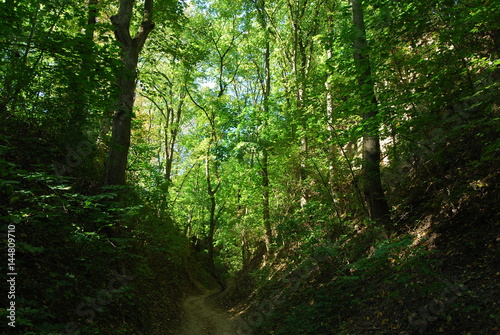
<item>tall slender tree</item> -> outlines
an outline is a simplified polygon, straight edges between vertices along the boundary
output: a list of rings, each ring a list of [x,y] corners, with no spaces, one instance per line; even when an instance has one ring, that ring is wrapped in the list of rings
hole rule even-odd
[[[117,14],[111,17],[111,21],[115,29],[115,36],[118,42],[121,44],[123,65],[118,79],[119,97],[113,116],[112,136],[105,177],[105,184],[110,185],[123,185],[126,181],[126,171],[130,144],[131,128],[131,123],[136,86],[138,58],[148,36],[154,27],[153,18],[153,0],[145,0],[142,12],[142,21],[138,28],[134,37],[131,37],[130,32],[134,6],[137,1],[133,0],[120,0],[119,10]]]
[[[380,165],[381,153],[379,135],[380,122],[378,118],[378,104],[375,93],[375,88],[369,56],[369,52],[363,13],[362,0],[351,0],[352,8],[352,21],[354,29],[353,53],[357,74],[358,84],[361,96],[361,105],[363,122],[365,128],[363,138],[363,146],[362,150],[363,154],[363,190],[369,213],[371,219],[385,225],[389,224],[389,209],[382,186],[381,180]]]
[[[263,126],[264,128],[268,126],[268,119],[270,108],[271,80],[271,68],[270,64],[271,50],[270,37],[271,39],[270,29],[268,21],[269,20],[266,8],[266,0],[259,0],[254,2],[254,4],[257,10],[260,24],[264,32],[264,41],[265,45],[264,58],[264,71],[263,78],[260,77],[262,94],[263,116]],[[265,238],[267,253],[270,251],[270,246],[273,241],[273,235],[270,217],[270,202],[269,204],[270,192],[269,166],[268,159],[269,153],[266,145],[262,145],[262,151],[261,169],[262,179],[262,208],[263,220],[265,231]]]

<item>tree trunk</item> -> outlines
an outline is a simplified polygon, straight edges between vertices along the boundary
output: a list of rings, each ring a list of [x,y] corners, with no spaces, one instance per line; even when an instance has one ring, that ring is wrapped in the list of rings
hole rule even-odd
[[[211,150],[213,137],[212,137],[208,145],[206,152],[205,170],[206,176],[207,188],[207,192],[209,196],[210,203],[209,216],[209,232],[207,237],[208,239],[208,247],[209,265],[212,272],[215,277],[218,275],[215,273],[214,252],[214,236],[216,228],[217,219],[216,210],[217,207],[216,194],[218,191],[220,184],[220,180],[214,188],[213,184],[212,175],[210,167],[210,152]],[[212,136],[216,136],[214,135],[215,131],[213,131]]]
[[[207,237],[208,241],[208,252],[210,269],[215,278],[220,282],[218,275],[215,273],[214,256],[214,236],[216,229],[216,225],[218,217],[216,213],[217,203],[216,195],[221,184],[218,174],[217,165],[215,165],[215,169],[213,174],[210,166],[211,156],[211,150],[214,143],[217,143],[216,120],[216,115],[214,110],[209,111],[197,103],[190,94],[187,89],[186,92],[194,104],[203,111],[210,125],[210,133],[205,155],[205,175],[207,186],[207,193],[209,197],[210,204],[209,217],[209,232]],[[225,86],[221,87],[218,95],[219,99],[224,93]],[[217,179],[217,185],[214,187],[213,178]],[[220,207],[219,213],[223,210]],[[225,286],[221,283],[222,289]]]
[[[262,168],[262,180],[263,192],[262,196],[263,216],[263,220],[265,229],[266,237],[265,241],[266,243],[266,252],[269,256],[271,245],[273,241],[273,237],[270,216],[269,193],[269,187],[270,187],[268,171],[268,155],[267,150],[265,147],[263,151]]]
[[[262,196],[263,216],[263,220],[266,236],[265,240],[266,246],[266,255],[269,255],[271,246],[273,239],[270,216],[269,195],[269,190],[270,186],[268,166],[268,152],[266,146],[263,147],[262,170],[262,182],[263,192]],[[265,68],[266,72],[265,77],[264,99],[263,103],[264,109],[265,126],[267,126],[267,120],[269,113],[270,80],[270,45],[268,39],[266,43],[265,64]]]
[[[365,126],[365,130],[363,138],[363,190],[370,218],[382,225],[388,225],[390,219],[389,214],[389,208],[383,191],[381,182],[380,165],[381,154],[379,136],[379,132],[380,122],[377,118],[378,110],[370,64],[362,6],[362,0],[352,0],[352,19],[355,33],[353,46],[354,52],[354,60],[358,74],[358,85],[361,92],[363,116],[363,121]]]
[[[208,236],[208,254],[210,261],[210,266],[212,270],[215,270],[214,259],[214,235],[216,227],[216,202],[215,193],[211,190],[209,190],[210,205],[209,218],[209,232],[207,238]]]
[[[300,161],[298,177],[302,189],[300,203],[303,208],[308,202],[307,190],[304,184],[307,174],[307,164],[306,164],[308,153],[307,120],[305,114],[306,75],[307,62],[306,51],[306,45],[313,42],[304,39],[301,22],[304,18],[304,8],[301,7],[307,5],[288,1],[289,10],[292,26],[292,38],[293,42],[292,59],[292,71],[295,83],[294,87],[295,91],[295,107],[297,111],[297,117],[299,121],[301,153],[300,154]]]
[[[241,249],[242,263],[243,263],[242,267],[244,270],[247,266],[249,262],[250,258],[249,245],[248,241],[246,237],[246,230],[244,229],[242,229],[241,234]]]
[[[263,119],[263,125],[265,129],[268,125],[269,109],[269,99],[271,91],[270,45],[270,35],[268,25],[268,18],[265,6],[266,6],[265,0],[262,0],[255,3],[257,11],[258,12],[261,26],[265,34],[264,77],[261,83],[262,84],[263,98],[263,110],[264,114]],[[269,255],[273,238],[270,216],[269,194],[270,180],[269,182],[268,159],[268,151],[264,142],[262,146],[263,155],[261,168],[262,180],[262,212],[265,231],[266,257]]]
[[[185,93],[183,91],[180,95],[180,100],[176,112],[172,109],[168,111],[170,115],[166,121],[165,132],[165,158],[166,162],[165,167],[165,179],[167,182],[167,192],[169,187],[171,183],[171,179],[172,169],[174,157],[174,150],[178,133],[179,132],[182,110],[184,102]]]
[[[106,170],[105,181],[105,185],[124,185],[126,181],[126,172],[128,157],[128,151],[130,146],[131,126],[131,121],[133,109],[136,85],[137,71],[137,66],[139,54],[149,34],[154,27],[152,20],[153,8],[153,0],[145,0],[141,25],[138,27],[137,32],[133,39],[130,35],[130,26],[135,0],[120,0],[120,6],[117,15],[111,16],[111,21],[115,29],[115,36],[117,41],[121,43],[122,55],[122,69],[118,79],[118,87],[120,95],[114,111],[111,143]]]

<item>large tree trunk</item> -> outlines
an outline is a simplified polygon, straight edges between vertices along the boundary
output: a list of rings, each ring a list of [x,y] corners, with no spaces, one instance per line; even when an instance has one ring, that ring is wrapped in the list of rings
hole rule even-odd
[[[111,17],[111,21],[115,28],[115,38],[121,43],[123,67],[118,79],[118,86],[120,95],[114,111],[111,144],[108,159],[105,178],[105,184],[110,185],[124,185],[126,181],[126,172],[128,157],[128,151],[130,146],[131,124],[136,85],[137,71],[136,73],[139,54],[143,47],[148,35],[154,27],[152,20],[153,8],[153,0],[144,0],[143,20],[133,39],[130,34],[130,26],[135,0],[120,0],[120,5],[118,14]]]
[[[363,190],[370,218],[382,225],[388,225],[389,221],[389,208],[381,185],[380,162],[381,154],[379,136],[380,121],[378,121],[377,116],[378,110],[368,51],[362,5],[362,0],[351,0],[352,4],[352,19],[355,33],[354,38],[354,59],[358,74],[358,84],[361,92],[363,116],[363,121],[365,126],[365,130],[363,138]]]

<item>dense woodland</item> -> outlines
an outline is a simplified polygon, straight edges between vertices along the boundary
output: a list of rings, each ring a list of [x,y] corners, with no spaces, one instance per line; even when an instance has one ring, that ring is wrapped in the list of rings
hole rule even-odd
[[[214,305],[231,311],[240,328],[237,335],[280,334],[498,334],[500,328],[499,141],[500,77],[500,0],[185,0],[1,0],[0,5],[0,209],[2,248],[10,254],[2,259],[2,296],[9,296],[6,307],[15,302],[15,323],[10,310],[2,308],[1,334],[47,335],[78,334],[181,334],[184,296],[209,291]],[[15,285],[7,281],[15,271]]]

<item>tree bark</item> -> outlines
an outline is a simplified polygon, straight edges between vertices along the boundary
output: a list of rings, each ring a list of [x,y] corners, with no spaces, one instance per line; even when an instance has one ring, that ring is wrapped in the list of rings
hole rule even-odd
[[[208,254],[210,261],[210,265],[213,271],[214,269],[214,236],[216,225],[216,204],[216,194],[218,190],[219,184],[214,188],[212,184],[212,178],[210,166],[210,156],[211,142],[208,146],[206,155],[206,172],[207,192],[209,196],[210,203],[209,218],[208,248]]]
[[[270,183],[269,179],[268,162],[268,152],[266,147],[263,148],[262,171],[263,201],[263,221],[266,233],[266,252],[269,256],[271,246],[273,239],[270,217],[269,192]],[[264,99],[263,104],[264,110],[265,126],[267,126],[267,120],[269,113],[270,80],[271,79],[270,66],[270,51],[269,34],[266,34],[267,41],[266,41],[265,64],[265,78]]]
[[[167,182],[167,192],[169,187],[171,183],[171,179],[172,169],[174,157],[174,150],[178,133],[179,132],[182,110],[184,102],[185,93],[181,91],[179,103],[175,112],[172,107],[169,111],[170,115],[167,122],[165,130],[165,156],[166,160],[165,169],[165,179]]]
[[[142,22],[138,28],[135,37],[132,38],[130,34],[130,26],[135,0],[120,0],[120,6],[117,15],[111,16],[111,21],[115,29],[115,38],[121,43],[122,55],[122,68],[118,80],[118,87],[120,95],[114,111],[113,117],[112,136],[111,143],[106,170],[105,181],[105,185],[124,185],[126,182],[126,173],[130,143],[131,129],[131,123],[135,94],[137,74],[137,66],[139,54],[143,47],[147,37],[154,27],[152,19],[153,13],[153,0],[145,0],[142,16]]]
[[[299,121],[301,153],[300,154],[300,161],[298,177],[302,189],[300,203],[302,208],[306,205],[308,200],[308,190],[303,184],[307,177],[307,167],[308,147],[309,141],[307,133],[307,121],[305,113],[306,86],[307,68],[308,67],[307,60],[306,50],[308,46],[312,41],[304,37],[304,32],[301,24],[305,14],[306,3],[297,2],[289,0],[287,3],[292,27],[292,71],[294,78],[295,100],[295,107],[297,111],[297,117]]]
[[[215,176],[217,180],[217,184],[214,188],[213,183],[212,175],[210,167],[210,153],[212,145],[212,138],[209,142],[206,153],[206,172],[207,192],[209,196],[210,203],[209,216],[209,230],[207,238],[208,240],[208,247],[209,265],[211,273],[220,285],[222,290],[224,290],[225,286],[217,272],[215,268],[214,236],[219,215],[223,209],[223,207],[219,208],[219,212],[216,212],[217,206],[217,202],[216,195],[218,191],[221,184],[219,179],[217,175],[217,167],[215,167]],[[212,135],[214,137],[215,130]]]
[[[263,149],[262,170],[262,180],[263,192],[262,196],[263,216],[263,220],[266,236],[266,251],[269,256],[271,245],[273,242],[273,238],[271,222],[270,217],[269,190],[270,186],[268,168],[268,153],[266,148]]]
[[[263,126],[266,128],[268,124],[269,110],[269,99],[271,91],[270,45],[270,36],[268,24],[268,19],[265,7],[266,3],[265,0],[254,2],[259,15],[260,23],[265,35],[264,73],[264,77],[262,81],[263,101],[263,109],[264,115],[263,120]],[[270,184],[268,166],[268,153],[266,145],[262,143],[262,161],[261,165],[262,183],[262,212],[265,231],[266,257],[270,254],[271,245],[273,242],[273,237],[270,216],[269,193]]]
[[[366,32],[363,15],[362,0],[351,0],[352,6],[352,20],[354,28],[354,41],[353,45],[354,53],[354,60],[358,75],[358,85],[361,93],[362,105],[362,115],[365,128],[363,139],[363,190],[370,218],[383,226],[388,225],[390,219],[389,212],[389,208],[384,194],[381,181],[380,164],[381,155],[379,135],[380,122],[377,117],[378,112],[377,101],[375,94],[367,43]]]

